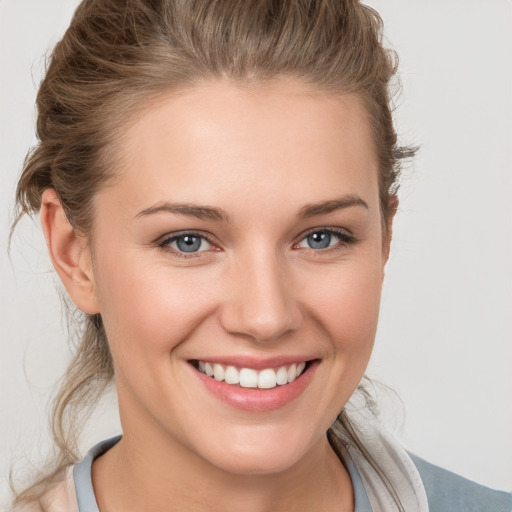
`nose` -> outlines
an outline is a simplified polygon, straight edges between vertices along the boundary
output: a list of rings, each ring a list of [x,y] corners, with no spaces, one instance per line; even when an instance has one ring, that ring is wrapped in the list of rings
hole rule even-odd
[[[292,282],[289,270],[275,254],[265,254],[255,255],[234,266],[230,271],[231,275],[226,281],[227,289],[226,299],[222,305],[220,313],[220,321],[224,329],[232,334],[245,336],[259,342],[269,342],[277,340],[287,334],[298,329],[303,321],[303,316],[296,292]]]

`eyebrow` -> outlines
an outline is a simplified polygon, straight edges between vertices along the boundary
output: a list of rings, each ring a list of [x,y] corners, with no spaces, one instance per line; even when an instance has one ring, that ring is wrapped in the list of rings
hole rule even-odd
[[[325,215],[337,210],[359,206],[368,210],[369,208],[367,203],[363,199],[356,195],[347,195],[342,197],[317,203],[305,205],[299,212],[299,217],[304,218],[308,218],[319,215]]]
[[[176,203],[160,202],[138,213],[134,218],[138,218],[158,213],[169,213],[195,217],[201,219],[213,220],[223,222],[231,222],[231,215],[221,208],[209,206],[204,206],[186,203]],[[361,198],[355,195],[349,195],[338,198],[324,201],[317,203],[308,204],[301,208],[298,214],[299,218],[308,218],[320,215],[325,215],[337,210],[359,206],[369,210],[368,204]]]
[[[201,219],[205,219],[226,222],[230,222],[231,219],[229,214],[225,211],[217,207],[194,205],[196,204],[180,203],[175,203],[161,202],[139,212],[135,217],[136,218],[163,212],[182,215],[191,216]]]

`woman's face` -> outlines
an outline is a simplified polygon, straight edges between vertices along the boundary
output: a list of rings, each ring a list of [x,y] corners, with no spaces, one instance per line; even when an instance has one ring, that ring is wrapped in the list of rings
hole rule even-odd
[[[95,291],[114,360],[124,438],[157,439],[219,468],[238,473],[266,473],[289,468],[325,440],[325,433],[357,386],[370,357],[376,329],[386,250],[382,241],[376,161],[364,109],[355,96],[334,97],[313,92],[297,82],[281,80],[270,85],[245,88],[224,82],[208,83],[162,99],[129,126],[120,146],[123,165],[116,182],[102,190],[96,199],[93,263]],[[303,372],[293,380],[295,367]]]

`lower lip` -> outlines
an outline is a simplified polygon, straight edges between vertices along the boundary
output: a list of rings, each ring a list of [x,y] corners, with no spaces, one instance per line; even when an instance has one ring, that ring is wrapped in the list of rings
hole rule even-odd
[[[191,365],[192,369],[200,381],[206,388],[210,392],[226,404],[239,409],[247,411],[260,412],[276,410],[286,405],[299,397],[311,381],[319,362],[317,359],[309,363],[305,371],[297,378],[292,382],[285,385],[278,385],[272,389],[245,388],[238,385],[233,385],[227,384],[223,381],[216,381],[213,377],[209,377]]]

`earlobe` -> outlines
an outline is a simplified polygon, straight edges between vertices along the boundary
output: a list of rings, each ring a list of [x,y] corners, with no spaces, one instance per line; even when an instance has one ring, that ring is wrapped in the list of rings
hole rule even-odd
[[[383,256],[384,266],[389,258],[391,244],[393,232],[393,223],[395,215],[398,209],[399,202],[397,197],[394,195],[390,195],[388,201],[388,216],[386,226],[387,230],[384,237],[383,245],[383,249],[384,253]],[[383,278],[384,276],[384,267],[383,269]]]
[[[59,198],[55,190],[50,188],[43,192],[41,201],[40,218],[47,245],[53,265],[70,297],[79,309],[90,314],[98,313],[99,309],[95,291],[90,252],[85,239],[77,235],[68,221]]]

